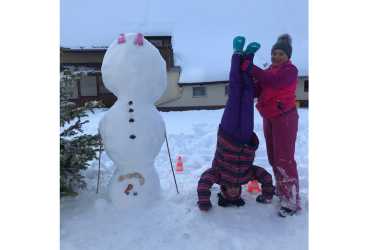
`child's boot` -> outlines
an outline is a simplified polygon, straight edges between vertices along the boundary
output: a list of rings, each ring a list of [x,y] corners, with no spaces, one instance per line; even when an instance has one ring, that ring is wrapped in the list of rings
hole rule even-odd
[[[245,37],[241,36],[236,36],[233,40],[233,49],[235,54],[241,54],[241,55],[243,54],[243,50],[245,43]]]
[[[281,207],[278,213],[279,216],[282,217],[287,217],[288,215],[291,216],[295,214],[296,212],[296,210],[293,210],[289,208],[285,207]]]
[[[260,46],[260,44],[256,42],[251,42],[247,47],[244,53],[244,60],[241,65],[241,67],[242,71],[249,72],[250,72],[251,68],[252,68],[254,55],[257,50],[259,50]]]
[[[255,42],[251,42],[250,45],[249,43],[245,51],[245,55],[254,54],[258,51],[261,46],[259,43]]]
[[[257,196],[256,201],[259,203],[266,204],[270,204],[272,201],[272,199],[268,199],[266,198],[261,194]]]

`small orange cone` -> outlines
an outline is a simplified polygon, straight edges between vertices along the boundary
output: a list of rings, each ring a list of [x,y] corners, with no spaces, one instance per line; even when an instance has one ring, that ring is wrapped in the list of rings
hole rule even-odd
[[[184,169],[183,164],[182,157],[180,156],[177,157],[176,168],[176,172],[178,173],[182,173]]]
[[[258,180],[252,180],[254,181],[249,181],[248,184],[248,192],[253,193],[257,193],[261,192],[261,189],[258,182],[256,181]]]

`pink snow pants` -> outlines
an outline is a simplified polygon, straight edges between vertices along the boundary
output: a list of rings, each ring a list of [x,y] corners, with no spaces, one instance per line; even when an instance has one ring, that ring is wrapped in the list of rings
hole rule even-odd
[[[293,210],[297,210],[301,209],[300,205],[299,188],[299,181],[296,162],[294,158],[296,137],[297,137],[298,123],[298,119],[299,117],[296,109],[293,109],[281,115],[273,118],[263,118],[263,126],[266,143],[268,159],[271,166],[272,166],[276,182],[276,196],[278,196],[281,202],[281,206],[287,207]]]

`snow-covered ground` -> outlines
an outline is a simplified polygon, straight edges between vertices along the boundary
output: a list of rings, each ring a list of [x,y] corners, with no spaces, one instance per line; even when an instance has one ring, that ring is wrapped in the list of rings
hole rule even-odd
[[[300,180],[300,191],[303,210],[296,216],[285,218],[277,217],[278,202],[276,197],[270,205],[256,203],[255,196],[244,190],[243,197],[246,203],[243,207],[222,208],[217,206],[218,185],[214,185],[211,200],[214,208],[207,213],[199,211],[196,205],[197,198],[196,189],[198,180],[202,172],[211,166],[216,144],[217,127],[223,113],[223,109],[212,111],[165,112],[161,113],[166,123],[169,145],[173,162],[179,154],[183,157],[184,172],[176,174],[180,195],[176,191],[165,142],[156,160],[155,165],[161,181],[163,198],[160,202],[142,211],[119,211],[113,208],[106,195],[106,189],[114,169],[112,162],[104,152],[101,159],[100,193],[96,195],[96,187],[98,167],[98,161],[93,161],[90,168],[84,172],[89,187],[76,198],[62,198],[61,203],[61,250],[121,250],[125,249],[200,250],[303,250],[308,248],[308,109],[299,109],[299,129],[296,146],[296,158]],[[260,115],[255,111],[255,132],[259,135],[260,145],[256,155],[255,164],[265,167],[272,174],[272,170],[267,161],[265,144]],[[86,133],[96,133],[98,124],[106,110],[97,110],[94,114],[90,114],[88,123],[85,128]]]

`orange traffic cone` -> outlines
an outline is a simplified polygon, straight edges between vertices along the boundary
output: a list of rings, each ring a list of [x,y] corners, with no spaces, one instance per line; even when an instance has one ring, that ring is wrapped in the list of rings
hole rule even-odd
[[[176,168],[176,172],[178,173],[182,173],[184,169],[183,164],[182,157],[180,156],[177,157]]]
[[[253,193],[257,193],[261,192],[261,189],[258,182],[256,181],[258,180],[252,180],[254,181],[249,181],[248,184],[248,192]]]

